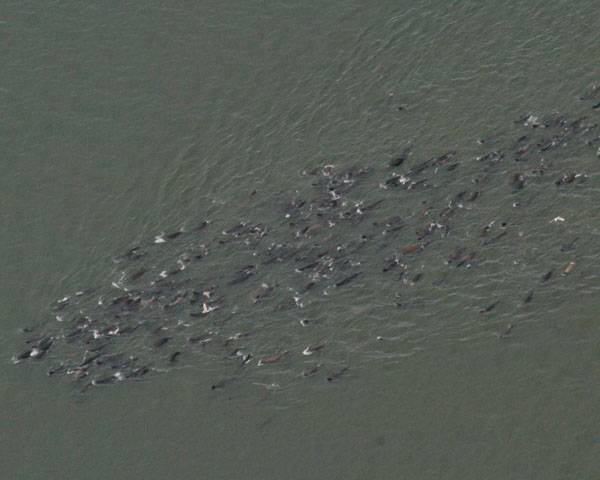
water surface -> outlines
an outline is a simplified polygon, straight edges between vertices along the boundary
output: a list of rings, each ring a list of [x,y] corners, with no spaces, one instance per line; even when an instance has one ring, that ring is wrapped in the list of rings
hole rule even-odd
[[[144,382],[103,389],[81,396],[36,365],[11,365],[10,358],[23,340],[17,330],[45,316],[52,301],[83,286],[107,283],[114,274],[113,256],[142,240],[210,215],[232,224],[248,215],[248,194],[254,189],[265,201],[298,188],[300,171],[324,164],[383,166],[410,141],[423,159],[453,148],[467,156],[478,152],[477,139],[515,130],[514,120],[530,112],[581,112],[578,96],[598,78],[598,46],[593,2],[538,2],[534,4],[483,2],[376,2],[323,2],[310,5],[206,2],[84,5],[76,2],[31,2],[8,2],[0,11],[3,66],[0,81],[2,102],[0,159],[4,168],[0,178],[3,315],[1,384],[0,453],[6,478],[32,479],[43,478],[249,478],[592,478],[598,470],[597,350],[594,201],[598,178],[589,158],[571,157],[573,168],[590,174],[584,195],[563,196],[527,211],[535,225],[540,217],[590,220],[574,280],[583,286],[581,294],[567,285],[542,295],[505,343],[492,334],[510,321],[511,309],[499,312],[492,326],[458,309],[422,311],[418,352],[389,362],[360,360],[340,382],[309,381],[296,388],[271,390],[247,381],[213,392],[214,367],[185,368]],[[356,311],[342,294],[323,304],[320,315],[328,319],[320,336],[346,341],[350,362],[354,346],[362,351],[386,320],[364,305]],[[547,260],[558,239],[540,234],[529,258]],[[527,291],[525,277],[509,285],[484,285],[478,294]],[[478,227],[492,220],[483,211],[468,218]],[[341,327],[361,323],[356,336]],[[509,193],[498,192],[498,202],[507,201]],[[570,235],[568,222],[560,233]],[[363,287],[376,293],[377,284]],[[401,344],[390,350],[403,354]]]

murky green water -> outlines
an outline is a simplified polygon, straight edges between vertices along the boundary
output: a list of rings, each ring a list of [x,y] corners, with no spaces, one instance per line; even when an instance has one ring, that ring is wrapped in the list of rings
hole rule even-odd
[[[1,285],[0,452],[3,479],[80,478],[364,479],[369,478],[544,479],[595,478],[600,470],[597,292],[598,176],[593,157],[570,156],[569,168],[589,174],[585,188],[509,216],[524,233],[524,242],[510,241],[491,256],[491,277],[465,275],[465,290],[455,289],[429,309],[388,319],[377,305],[356,302],[356,288],[317,305],[324,321],[314,339],[326,338],[352,370],[339,383],[313,379],[290,388],[267,390],[256,377],[213,392],[210,387],[227,366],[194,364],[142,382],[78,394],[66,383],[47,377],[39,364],[13,365],[9,360],[23,341],[18,329],[45,316],[52,301],[83,286],[107,283],[114,277],[113,256],[140,241],[210,216],[232,225],[249,215],[249,193],[256,189],[260,213],[275,199],[302,187],[300,171],[325,164],[383,166],[410,141],[416,156],[426,158],[454,148],[467,157],[481,151],[475,140],[516,132],[514,120],[529,112],[579,114],[583,108],[577,97],[599,77],[597,14],[594,2],[419,2],[230,3],[216,2],[142,3],[18,2],[0,7],[0,136]],[[515,273],[514,280],[494,283],[493,265],[526,257],[537,276],[547,265],[563,269],[565,257],[556,255],[556,243],[580,234],[576,274],[549,285],[523,313],[503,303],[486,321],[452,300],[473,293],[473,303],[498,293],[519,296],[530,288],[528,276]],[[474,229],[493,220],[511,194],[489,187],[495,196],[468,217]],[[396,336],[398,321],[418,322],[404,341],[377,347],[376,335]],[[379,284],[362,283],[364,298],[381,298]],[[557,214],[568,220],[555,230],[540,229]],[[517,324],[507,342],[496,336],[510,322]],[[277,338],[274,322],[264,338]]]

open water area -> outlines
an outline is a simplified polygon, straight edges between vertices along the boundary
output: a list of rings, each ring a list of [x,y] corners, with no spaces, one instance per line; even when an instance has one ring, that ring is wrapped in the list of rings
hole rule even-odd
[[[598,6],[593,2],[392,1],[368,2],[5,2],[0,8],[0,167],[0,283],[0,477],[8,479],[479,479],[593,479],[600,475],[600,322],[600,215],[600,88]]]

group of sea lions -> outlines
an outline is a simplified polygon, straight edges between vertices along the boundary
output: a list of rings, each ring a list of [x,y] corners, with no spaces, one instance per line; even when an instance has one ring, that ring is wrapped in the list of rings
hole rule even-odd
[[[600,129],[596,122],[599,111],[600,89],[594,85],[581,99],[585,113],[572,119],[556,113],[545,117],[528,114],[516,121],[513,137],[478,140],[481,154],[465,156],[452,149],[426,159],[419,159],[411,145],[386,161],[357,166],[325,166],[302,172],[298,190],[290,195],[274,194],[265,213],[251,207],[247,218],[228,226],[214,219],[202,220],[192,227],[161,234],[115,257],[116,275],[111,284],[83,289],[56,301],[48,320],[22,330],[28,335],[23,348],[12,361],[46,361],[48,375],[70,379],[83,389],[137,380],[178,367],[228,363],[232,378],[260,378],[252,373],[270,369],[277,383],[314,377],[332,383],[352,372],[349,357],[361,354],[346,342],[338,342],[349,325],[329,326],[326,336],[317,330],[327,320],[328,302],[369,315],[369,292],[389,299],[380,313],[381,331],[392,331],[400,316],[404,326],[416,323],[411,306],[419,305],[419,317],[442,301],[478,318],[492,318],[504,304],[519,308],[534,301],[538,291],[552,288],[552,283],[577,271],[577,245],[586,244],[584,218],[570,223],[570,230],[558,230],[566,219],[549,211],[547,217],[527,215],[532,205],[556,205],[557,196],[576,188],[582,198],[590,198],[587,180],[595,175],[592,167],[600,155]],[[494,296],[477,305],[470,305],[475,297],[457,293],[460,288],[478,291],[478,272],[496,287]],[[561,266],[542,264],[548,257],[534,249],[537,238],[557,237],[558,246],[553,257]],[[508,285],[515,274],[530,282],[518,299]],[[506,321],[507,309],[497,335],[502,338],[514,335],[515,321]],[[385,344],[386,335],[363,331],[352,322],[355,334]],[[213,389],[225,387],[231,379],[207,379]],[[269,195],[252,191],[251,198]]]

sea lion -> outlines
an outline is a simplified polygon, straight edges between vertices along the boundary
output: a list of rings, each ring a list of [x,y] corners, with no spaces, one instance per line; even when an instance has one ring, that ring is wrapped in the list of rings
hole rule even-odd
[[[272,355],[270,356],[264,357],[257,362],[257,366],[261,366],[267,364],[272,364],[280,362],[288,353],[288,351],[286,350],[279,354]]]
[[[480,310],[479,313],[482,314],[488,313],[494,309],[497,305],[500,302],[495,302]]]
[[[416,244],[410,244],[405,246],[402,250],[402,254],[411,254],[416,253],[422,250],[423,246],[418,243],[414,243]]]
[[[231,285],[235,285],[241,283],[245,281],[257,272],[257,267],[254,265],[248,265],[237,272],[235,277],[227,284]]]
[[[320,345],[312,346],[307,346],[302,352],[303,355],[308,356],[312,355],[322,350],[325,346],[325,344],[318,344]]]
[[[575,261],[570,261],[563,271],[563,275],[567,275],[571,273],[574,270],[576,263]]]
[[[168,336],[157,339],[153,342],[153,346],[156,348],[159,348],[163,346],[168,343],[171,339],[173,337],[169,337]]]
[[[554,270],[550,270],[541,277],[542,282],[546,282],[547,281],[552,277]]]
[[[304,377],[308,377],[312,376],[317,373],[322,366],[320,363],[305,369],[301,372],[301,376]]]
[[[362,274],[362,272],[357,272],[353,274],[352,274],[336,283],[335,282],[335,287],[340,287],[345,285],[349,283],[356,278]]]
[[[333,382],[334,380],[338,379],[348,371],[350,367],[346,366],[330,374],[326,379],[329,382]]]

